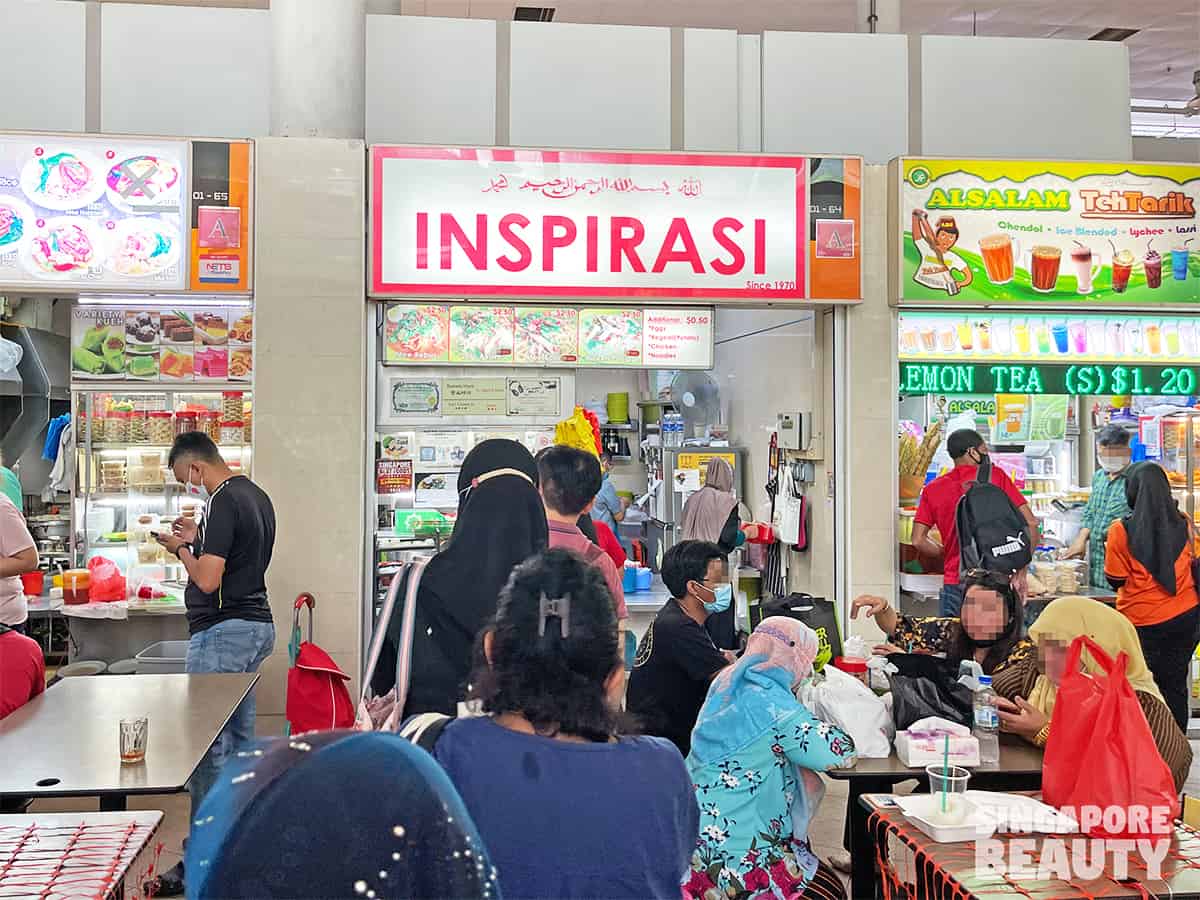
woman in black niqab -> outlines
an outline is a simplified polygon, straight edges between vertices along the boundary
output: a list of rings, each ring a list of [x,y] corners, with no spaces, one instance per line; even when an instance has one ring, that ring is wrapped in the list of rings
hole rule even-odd
[[[503,438],[481,442],[466,457],[458,479],[459,505],[457,520],[449,544],[428,563],[418,588],[411,678],[404,717],[432,711],[454,716],[458,701],[464,698],[476,635],[495,613],[500,592],[514,567],[547,547],[548,533],[544,510],[537,486],[537,470],[533,457],[523,445]],[[383,695],[395,685],[396,651],[400,633],[401,609],[395,610],[371,685],[375,695]]]

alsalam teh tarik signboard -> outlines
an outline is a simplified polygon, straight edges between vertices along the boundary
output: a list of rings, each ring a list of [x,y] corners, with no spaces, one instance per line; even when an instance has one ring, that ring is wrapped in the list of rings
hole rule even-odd
[[[378,297],[502,298],[515,301],[562,299],[699,298],[756,302],[855,301],[861,299],[861,162],[858,158],[375,146],[371,150],[371,296]]]
[[[898,220],[892,252],[893,298],[902,304],[974,305],[1006,303],[1069,305],[1194,305],[1200,302],[1200,242],[1196,241],[1200,200],[1200,166],[1162,163],[906,158],[894,161],[892,175],[898,182]]]

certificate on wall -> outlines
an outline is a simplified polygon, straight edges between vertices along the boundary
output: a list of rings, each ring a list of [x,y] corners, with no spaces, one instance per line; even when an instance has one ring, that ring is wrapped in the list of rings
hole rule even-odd
[[[508,378],[507,383],[507,415],[512,416],[559,416],[561,399],[561,378],[538,379],[534,378]]]

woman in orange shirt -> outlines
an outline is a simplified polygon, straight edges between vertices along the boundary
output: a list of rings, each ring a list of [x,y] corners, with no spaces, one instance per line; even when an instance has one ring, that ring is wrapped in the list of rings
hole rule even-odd
[[[1128,469],[1125,490],[1131,513],[1111,526],[1106,540],[1105,577],[1118,592],[1117,607],[1136,628],[1149,669],[1180,728],[1186,733],[1189,716],[1188,668],[1200,634],[1200,604],[1192,572],[1193,555],[1188,520],[1179,510],[1164,470],[1156,464],[1144,461]]]

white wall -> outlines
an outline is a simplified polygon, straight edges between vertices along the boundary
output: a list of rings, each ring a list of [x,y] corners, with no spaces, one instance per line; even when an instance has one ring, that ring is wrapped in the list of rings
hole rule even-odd
[[[738,35],[739,117],[738,127],[739,135],[739,150],[743,152],[756,152],[762,150],[762,39],[760,35]]]
[[[8,75],[0,109],[0,129],[18,130],[83,131],[85,119],[85,7],[83,3],[52,0],[3,0],[0,16],[0,58]]]
[[[921,115],[922,155],[1106,159],[1128,159],[1131,152],[1128,49],[1112,42],[942,36],[926,36],[921,39],[922,81]]]
[[[1200,139],[1133,137],[1132,142],[1132,159],[1140,161],[1165,161],[1191,163],[1200,163]]]
[[[762,94],[763,150],[795,152],[861,155],[868,162],[883,163],[908,151],[908,40],[904,35],[765,32],[762,38]]]
[[[683,148],[689,150],[711,150],[734,151],[739,150],[739,37],[735,31],[708,29],[684,29],[683,34]]]
[[[518,146],[665,150],[671,147],[670,29],[661,28],[515,22],[511,24],[510,144]]]
[[[384,15],[368,15],[367,20],[366,71],[366,137],[368,143],[431,143],[493,146],[496,142],[496,21]]]
[[[271,38],[269,12],[264,10],[141,5],[105,3],[101,5],[101,130],[107,132],[226,137],[257,137],[270,133]]]

